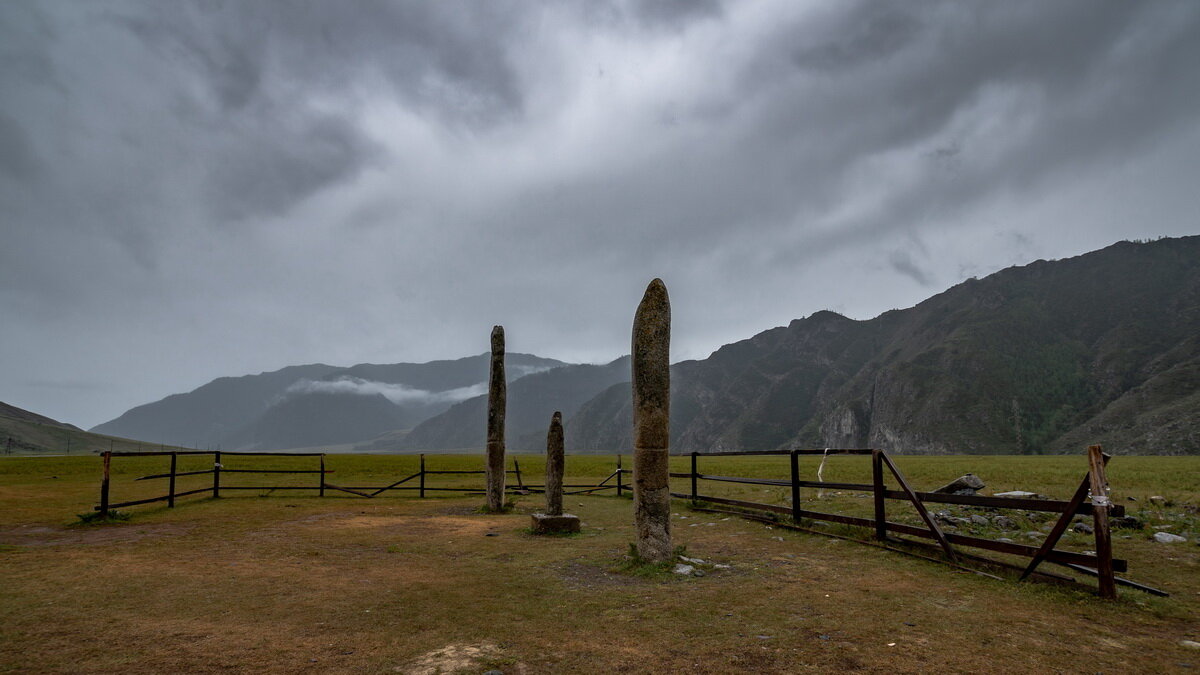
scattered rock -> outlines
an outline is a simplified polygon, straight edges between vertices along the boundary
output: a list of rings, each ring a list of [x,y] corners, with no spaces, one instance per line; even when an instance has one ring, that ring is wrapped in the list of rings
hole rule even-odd
[[[1006,543],[1012,543],[1015,541],[1011,539],[1006,537],[1001,537],[996,539],[996,541]]]
[[[1037,539],[1042,537],[1042,533],[1034,531],[1027,531],[1023,533],[1024,537],[1032,539]]]
[[[1136,517],[1127,514],[1126,516],[1116,517],[1109,520],[1113,528],[1139,530],[1144,529],[1144,523]]]
[[[697,570],[694,566],[682,563],[678,563],[673,570],[674,574],[689,576],[693,574]]]
[[[1156,542],[1163,543],[1183,543],[1187,541],[1186,538],[1178,535],[1166,532],[1158,532],[1154,534],[1153,538]]]
[[[701,565],[706,564],[706,561],[698,558],[692,558],[685,556],[680,555],[679,559],[685,563],[689,563],[695,565]]]
[[[954,480],[947,484],[932,491],[933,493],[964,495],[975,495],[977,491],[982,489],[986,486],[983,481],[973,474],[968,473]]]
[[[1179,644],[1184,647],[1195,649],[1200,649],[1200,642],[1184,639],[1186,640],[1181,640]]]
[[[1166,498],[1160,495],[1149,496],[1148,501],[1155,506],[1166,506],[1167,502]]]
[[[992,496],[999,497],[1019,499],[1053,500],[1053,497],[1034,492],[1017,490],[1015,491],[1011,491],[999,493],[996,493]]]
[[[1018,529],[1018,525],[1012,518],[1003,515],[999,515],[992,520],[992,524],[996,527],[1002,530],[1007,530],[1009,531]]]
[[[990,525],[990,521],[985,517],[981,515],[977,514],[973,514],[970,516],[970,520],[973,524],[985,526]]]
[[[1094,530],[1093,526],[1082,522],[1078,522],[1080,523],[1075,523],[1072,529],[1075,532],[1083,534],[1093,534]]]

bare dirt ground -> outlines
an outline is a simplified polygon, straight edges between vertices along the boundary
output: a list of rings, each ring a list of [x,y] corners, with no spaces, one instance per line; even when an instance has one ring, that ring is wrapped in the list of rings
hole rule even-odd
[[[1130,577],[1169,590],[1165,600],[1123,588],[1117,601],[1101,601],[1088,589],[994,580],[879,549],[689,509],[676,501],[673,534],[688,556],[706,560],[705,577],[637,576],[621,570],[633,534],[631,501],[612,497],[571,497],[565,506],[584,520],[580,536],[534,537],[526,529],[541,497],[521,498],[513,514],[478,514],[482,498],[250,496],[195,498],[173,509],[146,507],[133,511],[131,520],[96,526],[69,525],[72,515],[90,507],[95,493],[94,472],[52,481],[58,491],[49,497],[44,477],[0,476],[0,673],[481,673],[493,668],[504,673],[816,673],[839,672],[1085,673],[1200,672],[1200,651],[1182,643],[1200,640],[1200,548],[1194,541],[1166,546],[1150,540],[1153,529],[1115,539],[1116,554],[1130,560]]]
[[[632,535],[628,500],[591,496],[575,503],[587,526],[578,538],[537,538],[526,533],[527,513],[493,516],[471,513],[475,500],[229,499],[204,501],[103,527],[8,526],[0,530],[4,570],[0,669],[13,672],[216,672],[477,673],[494,668],[506,673],[605,672],[1186,672],[1200,668],[1200,654],[1178,644],[1197,635],[1195,588],[1177,590],[1186,598],[1157,601],[1127,590],[1116,603],[1100,601],[1085,591],[990,580],[855,544],[769,529],[759,524],[696,513],[676,522],[677,537],[692,555],[731,566],[700,578],[641,578],[616,571]]]

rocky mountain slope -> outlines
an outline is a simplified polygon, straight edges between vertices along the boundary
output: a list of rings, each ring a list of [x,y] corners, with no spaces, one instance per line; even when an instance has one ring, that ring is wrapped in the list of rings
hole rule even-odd
[[[678,452],[791,447],[877,447],[896,452],[957,453],[1030,453],[1075,451],[1098,441],[1116,453],[1200,454],[1200,236],[1143,243],[1125,242],[1075,258],[1010,268],[979,280],[969,280],[908,309],[891,311],[868,321],[856,321],[825,311],[722,348],[705,360],[673,365],[672,450]],[[628,384],[613,386],[583,406],[566,424],[568,448],[585,451],[628,450],[630,422]]]

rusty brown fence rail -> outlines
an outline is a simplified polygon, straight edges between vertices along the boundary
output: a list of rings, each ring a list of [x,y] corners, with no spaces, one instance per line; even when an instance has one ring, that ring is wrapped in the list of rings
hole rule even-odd
[[[384,486],[335,485],[324,478],[334,470],[326,469],[326,453],[244,452],[199,451],[122,452],[102,452],[103,468],[99,504],[93,508],[106,518],[114,509],[167,501],[168,508],[173,508],[178,498],[205,493],[217,499],[222,490],[253,490],[264,491],[293,490],[315,490],[321,498],[329,490],[371,498],[390,491],[415,491],[421,499],[429,492],[482,493],[483,487],[457,486],[428,486],[426,478],[430,476],[455,475],[485,475],[485,470],[436,470],[427,468],[425,454],[419,455],[419,471]],[[156,457],[170,457],[168,471],[138,477],[135,481],[168,479],[167,494],[115,503],[110,500],[112,458],[127,457]],[[264,457],[318,457],[318,466],[314,469],[271,469],[233,468],[224,466],[222,459],[251,456]],[[313,485],[232,485],[222,481],[222,474],[319,474],[318,480]],[[566,484],[564,494],[589,494],[612,489],[619,495],[630,489],[622,483],[621,455],[617,455],[617,468],[599,483]],[[513,468],[505,472],[516,477],[516,485],[507,486],[507,492],[519,494],[544,492],[543,484],[525,484],[518,459],[513,457]],[[178,472],[178,456],[193,456],[207,455],[212,457],[212,468]],[[212,475],[211,485],[183,491],[175,490],[178,477]]]
[[[923,544],[890,536],[897,534],[932,540],[946,562],[957,565],[962,558],[1004,567],[1014,565],[959,550],[964,547],[1029,558],[1027,565],[1017,566],[1022,580],[1034,573],[1065,580],[1064,576],[1036,570],[1042,562],[1054,563],[1097,578],[1100,596],[1113,599],[1117,583],[1162,596],[1166,593],[1114,575],[1127,570],[1127,561],[1112,556],[1109,516],[1124,516],[1124,507],[1111,503],[1104,468],[1109,458],[1098,445],[1088,448],[1089,468],[1074,495],[1068,500],[962,495],[915,491],[887,453],[877,449],[801,449],[780,451],[691,453],[691,472],[672,472],[670,477],[690,479],[690,493],[672,493],[673,497],[690,500],[695,507],[703,503],[730,506],[749,511],[752,518],[779,523],[782,515],[792,521],[779,524],[801,530],[804,521],[819,521],[870,529],[876,541],[886,543]],[[944,531],[925,507],[926,502],[1045,512],[1061,514],[1040,547]],[[855,483],[800,480],[799,457],[809,455],[854,455],[871,457],[871,482]],[[699,472],[700,458],[727,456],[766,456],[772,455],[788,456],[791,475],[786,479],[710,475]],[[873,498],[874,515],[869,518],[803,509],[800,490],[804,488],[868,492]],[[791,489],[790,507],[700,494],[700,481],[773,486]],[[1093,517],[1094,553],[1081,553],[1054,548],[1077,514]],[[889,499],[911,503],[922,521],[924,527],[888,521],[886,504]],[[885,482],[885,471],[890,474],[900,489],[889,489]],[[753,516],[753,512],[767,512],[774,517]]]

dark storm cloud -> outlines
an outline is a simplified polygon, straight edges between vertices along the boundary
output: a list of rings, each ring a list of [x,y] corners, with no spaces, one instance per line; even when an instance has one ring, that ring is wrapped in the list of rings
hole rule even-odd
[[[244,108],[254,97],[280,95],[263,87],[264,75],[344,95],[351,94],[365,73],[381,74],[397,96],[431,114],[468,123],[484,123],[519,114],[522,103],[518,79],[509,62],[506,42],[519,40],[522,13],[507,3],[476,4],[456,2],[420,3],[373,1],[355,3],[352,11],[335,3],[298,3],[270,0],[254,3],[217,5],[201,2],[153,6],[151,11],[115,17],[165,56],[187,63],[202,73],[216,99],[227,112]]]
[[[650,278],[664,276],[677,303],[679,357],[701,357],[720,344],[826,307],[860,317],[914,302],[958,279],[1035,258],[1075,254],[1119,239],[1194,232],[1200,131],[1200,5],[1190,2],[657,2],[646,0],[547,3],[489,2],[106,2],[0,4],[0,313],[6,320],[0,350],[20,367],[0,387],[0,399],[53,415],[68,400],[89,420],[211,379],[297,363],[422,360],[483,352],[491,324],[507,324],[515,347],[560,358],[606,360],[627,349],[629,311]],[[112,382],[107,403],[28,383]]]

